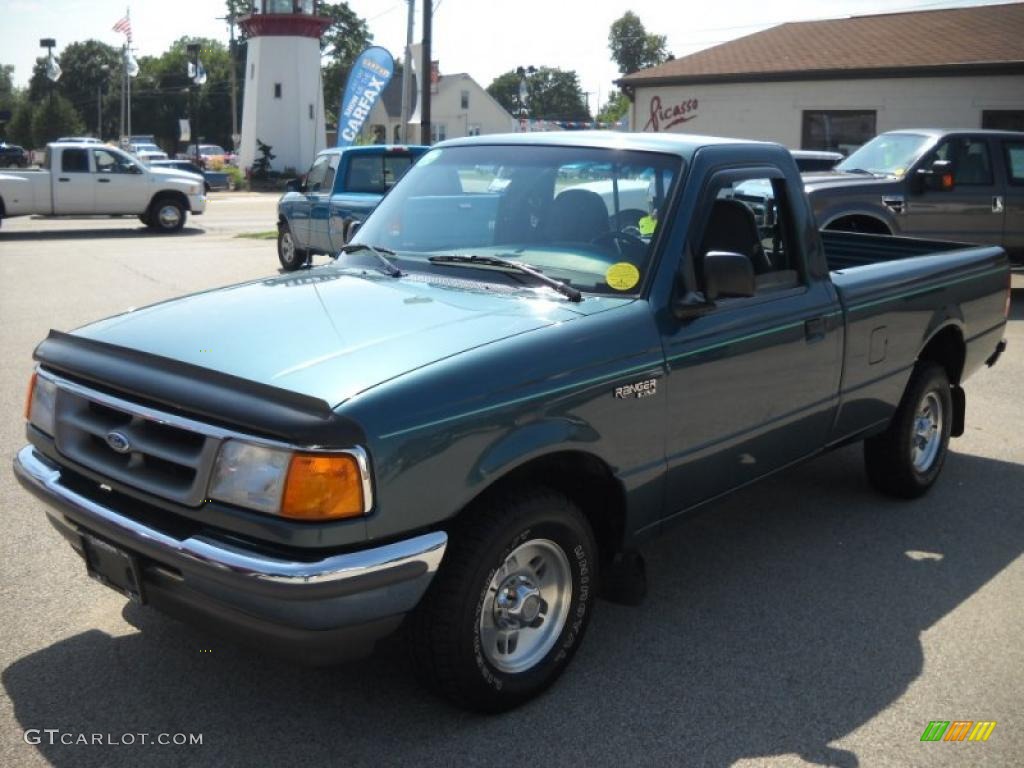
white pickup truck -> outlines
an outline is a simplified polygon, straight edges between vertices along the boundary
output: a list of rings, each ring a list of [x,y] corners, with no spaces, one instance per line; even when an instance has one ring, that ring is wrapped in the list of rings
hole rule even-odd
[[[199,216],[205,211],[204,178],[195,174],[169,169],[149,168],[122,150],[110,146],[84,143],[51,143],[47,148],[43,168],[0,172],[0,219],[23,215],[121,215],[134,214],[149,227],[160,232],[175,232],[181,229],[189,212]]]

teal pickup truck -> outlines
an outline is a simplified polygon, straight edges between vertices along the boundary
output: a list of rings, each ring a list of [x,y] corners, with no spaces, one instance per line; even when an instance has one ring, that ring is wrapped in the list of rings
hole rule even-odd
[[[539,694],[562,673],[583,641],[598,596],[636,604],[645,590],[641,545],[686,513],[795,463],[848,443],[863,442],[868,480],[882,493],[907,498],[923,495],[939,480],[950,438],[964,433],[967,378],[1001,356],[1010,302],[1010,272],[1003,248],[816,230],[793,156],[779,145],[681,135],[580,133],[471,137],[439,144],[418,160],[328,265],[163,302],[66,332],[54,331],[36,348],[25,445],[13,463],[19,482],[47,503],[46,513],[95,578],[141,603],[311,663],[369,652],[376,640],[403,627],[419,673],[432,689],[473,710],[502,711]],[[749,205],[735,191],[751,182],[772,188],[772,202]],[[649,192],[641,197],[619,194],[640,184]]]
[[[354,224],[362,222],[387,192],[428,148],[420,146],[369,145],[325,150],[317,155],[309,171],[304,177],[290,181],[278,205],[278,256],[283,270],[292,271],[310,263],[313,254],[334,254],[347,242]]]

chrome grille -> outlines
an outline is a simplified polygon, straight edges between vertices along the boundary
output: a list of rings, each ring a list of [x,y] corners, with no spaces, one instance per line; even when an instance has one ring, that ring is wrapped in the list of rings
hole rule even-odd
[[[220,439],[163,422],[153,411],[111,398],[96,393],[94,398],[86,389],[58,387],[56,404],[56,448],[62,454],[85,467],[124,484],[185,505],[198,506],[203,502]]]

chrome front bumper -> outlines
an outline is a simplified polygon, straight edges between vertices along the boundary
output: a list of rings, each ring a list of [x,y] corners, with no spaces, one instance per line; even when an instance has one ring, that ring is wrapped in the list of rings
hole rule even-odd
[[[21,484],[50,505],[49,519],[79,553],[82,533],[104,538],[143,560],[144,585],[155,606],[192,620],[241,631],[244,637],[267,640],[283,651],[295,650],[308,659],[311,644],[338,651],[337,658],[364,653],[366,644],[396,628],[402,617],[418,603],[443,558],[448,538],[444,532],[433,532],[366,550],[329,556],[315,561],[286,560],[251,551],[239,545],[201,535],[179,539],[144,524],[76,492],[63,483],[60,468],[30,445],[23,448],[14,459],[14,471]],[[353,628],[357,641],[352,653],[346,652],[344,628]]]

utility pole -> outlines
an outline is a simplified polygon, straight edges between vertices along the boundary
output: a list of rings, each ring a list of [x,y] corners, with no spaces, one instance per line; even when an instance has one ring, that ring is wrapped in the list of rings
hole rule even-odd
[[[231,64],[230,71],[230,91],[232,148],[237,152],[236,136],[238,136],[237,113],[237,46],[235,34],[236,17],[232,9],[226,17],[217,17],[221,20],[228,22],[230,38],[229,43],[229,56]]]
[[[121,98],[120,113],[119,140],[126,136],[125,131],[125,108],[126,102],[125,95],[125,90],[127,78],[127,44],[122,45],[121,70]]]
[[[201,85],[199,82],[199,56],[201,46],[197,43],[191,43],[186,46],[187,53],[193,66],[194,75],[190,78],[196,94],[195,101],[195,107],[193,113],[193,125],[194,135],[192,139],[194,143],[195,151],[195,165],[201,169],[204,167],[201,158],[199,143],[199,114],[201,106]]]
[[[401,127],[400,140],[407,144],[413,143],[409,140],[409,125],[412,97],[412,49],[414,32],[415,12],[415,0],[408,0],[407,36],[403,66],[402,82]]]
[[[420,109],[421,118],[420,143],[426,145],[431,144],[431,103],[432,75],[431,56],[432,28],[432,0],[423,0],[423,32]]]

